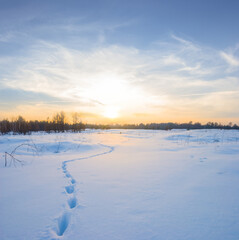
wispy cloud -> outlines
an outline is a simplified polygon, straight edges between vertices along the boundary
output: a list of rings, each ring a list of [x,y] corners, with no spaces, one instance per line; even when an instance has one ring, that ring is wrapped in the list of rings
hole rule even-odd
[[[81,111],[100,113],[105,106],[110,105],[120,106],[121,112],[143,113],[157,116],[164,114],[169,118],[183,111],[191,116],[197,112],[205,117],[212,116],[213,111],[217,115],[224,109],[225,103],[230,104],[230,113],[238,113],[238,94],[233,94],[239,91],[239,79],[236,71],[228,72],[228,64],[233,67],[239,67],[239,60],[233,55],[194,43],[173,35],[166,44],[162,43],[147,50],[143,50],[132,47],[127,47],[116,45],[99,46],[86,50],[69,48],[62,45],[43,41],[38,42],[27,51],[24,58],[14,58],[2,77],[1,81],[3,86],[34,92],[40,92],[67,102],[76,102],[83,106]],[[225,100],[225,94],[230,93],[235,96]]]
[[[232,67],[239,67],[239,59],[232,55],[233,54],[229,54],[227,53],[222,51],[221,53],[220,53],[223,59]]]
[[[177,36],[173,34],[171,34],[171,37],[177,41],[182,44],[183,47],[182,50],[188,49],[186,50],[194,51],[196,52],[201,50],[201,48],[194,43],[190,41]]]
[[[7,32],[4,34],[0,34],[0,42],[9,42],[14,36],[15,35],[11,32]]]

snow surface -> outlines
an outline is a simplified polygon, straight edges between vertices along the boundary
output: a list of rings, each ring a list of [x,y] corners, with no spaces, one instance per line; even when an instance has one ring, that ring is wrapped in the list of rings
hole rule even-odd
[[[27,136],[13,135],[0,136],[0,239],[5,240],[63,239],[74,240],[213,240],[239,240],[239,131],[233,130],[195,130],[191,131],[181,130],[164,131],[142,130],[116,130],[98,131],[88,130],[81,133],[71,133],[51,134],[39,133]],[[4,152],[10,153],[19,144],[27,144],[18,148],[14,156],[18,159],[24,161],[24,167],[19,164],[4,167]],[[28,146],[30,145],[37,149],[37,154]]]

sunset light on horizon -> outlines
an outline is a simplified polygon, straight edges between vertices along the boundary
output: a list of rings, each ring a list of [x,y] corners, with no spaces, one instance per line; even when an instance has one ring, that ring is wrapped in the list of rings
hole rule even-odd
[[[132,1],[128,2],[114,1],[70,1],[66,3],[62,1],[41,2],[40,1],[1,1],[0,18],[0,119],[11,118],[20,115],[27,119],[42,120],[50,118],[56,113],[62,111],[69,115],[73,112],[79,112],[83,122],[101,123],[116,122],[122,123],[159,122],[182,122],[195,121],[204,122],[213,121],[225,123],[232,122],[239,123],[239,58],[238,3],[234,1],[221,1],[217,4],[213,1],[200,1],[196,2],[184,1]]]

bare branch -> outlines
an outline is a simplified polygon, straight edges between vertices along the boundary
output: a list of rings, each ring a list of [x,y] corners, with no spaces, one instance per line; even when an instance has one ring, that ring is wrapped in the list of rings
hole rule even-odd
[[[22,166],[26,164],[26,162],[15,157],[16,153],[16,152],[20,147],[25,146],[29,147],[31,150],[37,154],[38,154],[38,150],[35,144],[33,142],[32,146],[31,144],[23,143],[19,145],[14,148],[11,153],[5,152],[5,167],[9,166],[10,168],[13,162],[14,167],[16,167],[18,163],[19,164]],[[9,159],[11,160],[8,161],[8,159]],[[8,163],[9,162],[9,165]]]

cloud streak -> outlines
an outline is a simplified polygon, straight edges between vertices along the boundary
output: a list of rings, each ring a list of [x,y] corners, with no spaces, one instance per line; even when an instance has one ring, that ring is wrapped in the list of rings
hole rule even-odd
[[[238,104],[239,100],[238,94],[239,88],[238,68],[239,64],[237,57],[224,51],[220,51],[194,43],[176,36],[172,35],[168,42],[160,42],[152,45],[149,49],[145,50],[117,45],[100,46],[85,50],[74,49],[58,44],[43,41],[39,41],[26,52],[26,56],[20,59],[16,58],[9,60],[11,63],[1,76],[1,84],[5,87],[46,94],[52,97],[60,99],[64,102],[77,102],[85,112],[93,112],[98,116],[105,106],[119,106],[122,114],[136,116],[138,112],[145,112],[149,116],[155,115],[155,120],[171,119],[177,114],[183,111],[189,116],[195,114],[205,119],[214,116],[221,116],[225,108],[225,103],[230,104],[230,108],[226,107],[228,115],[239,116]],[[227,93],[231,93],[233,97],[224,98]],[[233,71],[227,70],[233,67]],[[158,110],[154,110],[156,105]]]
[[[239,67],[239,59],[238,59],[234,56],[225,52],[222,51],[221,54],[222,57],[230,66],[235,67]]]

